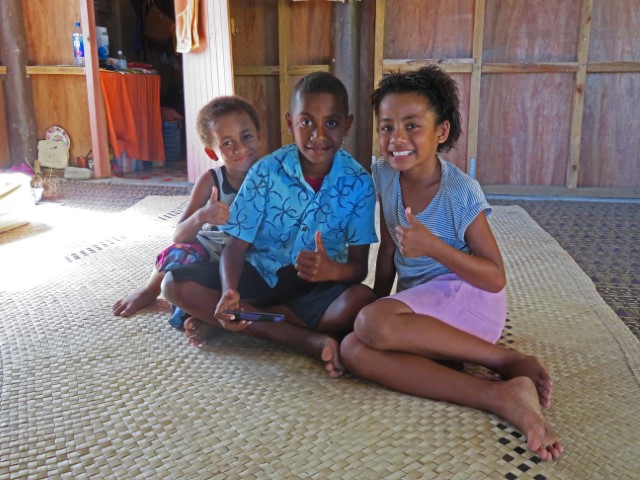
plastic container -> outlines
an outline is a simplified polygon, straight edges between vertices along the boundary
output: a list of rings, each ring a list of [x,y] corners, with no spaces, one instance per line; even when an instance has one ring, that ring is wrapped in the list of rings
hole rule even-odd
[[[118,50],[117,55],[117,68],[121,70],[127,69],[127,61],[125,56],[121,50]]]
[[[162,129],[164,148],[165,162],[169,163],[178,161],[184,158],[182,151],[182,122],[174,121],[162,121]]]
[[[72,34],[72,43],[74,55],[74,62],[75,66],[81,67],[85,67],[85,60],[84,45],[83,36],[81,30],[80,22],[76,22],[75,25],[74,31]]]

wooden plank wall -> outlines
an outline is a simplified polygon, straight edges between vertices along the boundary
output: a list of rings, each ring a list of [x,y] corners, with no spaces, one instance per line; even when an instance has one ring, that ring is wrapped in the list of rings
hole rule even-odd
[[[76,156],[85,155],[92,147],[88,112],[86,78],[82,75],[50,75],[45,73],[31,76],[35,108],[38,139],[44,139],[46,131],[51,125],[59,125],[67,131],[71,140],[70,161],[72,165]],[[23,12],[25,32],[28,43],[30,65],[73,65],[73,54],[71,42],[71,35],[76,21],[80,21],[80,11],[79,2],[64,0],[34,0],[23,3]]]
[[[8,169],[11,165],[9,154],[8,144],[7,127],[5,112],[5,104],[4,83],[0,75],[0,169]]]
[[[235,92],[251,101],[258,112],[266,138],[262,145],[266,153],[294,140],[288,131],[283,117],[289,108],[291,91],[296,82],[303,76],[314,71],[329,71],[332,59],[332,2],[321,1],[295,2],[288,0],[234,0],[230,5],[233,53]],[[358,131],[349,133],[358,137],[358,160],[367,167],[370,163],[371,149],[371,114],[368,99],[373,83],[371,72],[373,65],[373,57],[364,55],[359,67],[361,72],[362,88],[355,114],[360,116],[361,122]],[[361,49],[372,52],[374,24],[375,2],[363,2],[361,26]]]
[[[199,8],[201,13],[199,19],[202,23],[202,32],[206,37],[200,39],[200,47],[196,50],[183,54],[183,70],[185,101],[185,120],[187,143],[188,181],[195,182],[200,175],[211,167],[211,161],[204,152],[204,148],[197,134],[196,127],[196,118],[200,108],[216,96],[233,94],[233,84],[229,22],[229,13],[227,1],[208,1],[200,0]]]
[[[387,71],[413,69],[427,63],[439,63],[458,81],[461,92],[464,133],[455,150],[444,156],[468,172],[471,158],[476,158],[476,177],[484,184],[533,185],[576,187],[640,187],[640,136],[630,133],[640,131],[640,118],[633,110],[640,101],[640,0],[433,0],[429,2],[419,0],[377,1],[376,32],[383,32],[383,39],[376,38],[376,81]]]

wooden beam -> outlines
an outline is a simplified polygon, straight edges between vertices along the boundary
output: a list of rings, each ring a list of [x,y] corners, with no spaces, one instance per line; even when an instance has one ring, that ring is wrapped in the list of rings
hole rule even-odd
[[[95,21],[94,0],[80,0],[80,14],[85,50],[85,70],[87,90],[87,96],[92,149],[94,162],[94,174],[96,178],[109,177],[111,172],[108,155],[108,145],[104,105],[99,76],[99,59],[97,49],[97,41]]]
[[[278,76],[280,71],[280,67],[276,65],[277,66],[234,66],[233,70],[235,76]]]
[[[587,73],[635,73],[640,72],[640,62],[591,62],[587,64]]]
[[[540,62],[530,63],[526,62],[524,63],[484,63],[482,69],[482,73],[490,73],[494,74],[507,73],[573,73],[578,71],[579,67],[578,62]]]
[[[346,136],[342,147],[367,168],[371,161],[363,162],[361,153],[366,146],[362,145],[359,137],[356,133],[359,128],[359,117],[356,113],[360,97],[360,70],[359,66],[360,48],[360,34],[361,4],[352,2],[336,3],[332,6],[332,54],[331,73],[340,79],[344,84],[349,96],[349,111],[353,116],[353,121],[351,127],[351,134]]]
[[[280,112],[281,138],[281,144],[284,145],[291,143],[291,138],[284,117],[289,108],[291,92],[291,84],[289,74],[289,53],[288,49],[290,45],[290,5],[288,0],[278,0],[278,22],[279,78]]]
[[[476,177],[475,167],[477,160],[479,125],[480,98],[481,82],[481,76],[483,69],[482,59],[485,7],[485,0],[476,0],[474,7],[474,23],[472,52],[473,60],[470,85],[469,102],[469,112],[467,136],[467,159],[466,172]]]
[[[288,71],[289,75],[306,75],[313,72],[320,71],[326,72],[330,72],[330,66],[325,64],[319,64],[315,65],[297,65],[288,67]]]
[[[576,188],[578,180],[581,141],[587,68],[593,0],[582,0],[579,26],[578,47],[577,55],[578,65],[578,69],[575,76],[570,133],[569,160],[567,164],[566,183],[567,188]]]
[[[3,26],[0,32],[0,41],[2,57],[6,65],[6,77],[4,81],[7,133],[10,159],[10,165],[19,165],[23,163],[33,166],[38,156],[37,149],[37,128],[32,88],[30,79],[27,74],[26,67],[28,60],[28,47],[25,33],[22,4],[22,0],[2,0],[0,4],[0,22]]]
[[[376,88],[383,77],[384,59],[384,26],[385,18],[386,0],[376,0],[374,32],[374,88]],[[377,157],[380,155],[379,146],[379,142],[377,130],[377,119],[374,114],[373,120],[372,137],[372,154]]]

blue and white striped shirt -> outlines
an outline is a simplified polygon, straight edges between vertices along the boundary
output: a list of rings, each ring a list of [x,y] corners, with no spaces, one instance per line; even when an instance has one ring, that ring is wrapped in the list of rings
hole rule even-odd
[[[492,209],[486,200],[478,182],[470,177],[452,164],[439,157],[442,173],[439,190],[423,212],[413,212],[415,217],[435,235],[449,245],[463,252],[470,253],[470,248],[464,237],[467,228],[481,211],[485,211],[488,216]],[[380,157],[372,166],[372,173],[375,187],[381,201],[381,207],[388,230],[396,246],[394,261],[398,276],[398,292],[427,282],[437,276],[451,272],[448,268],[430,257],[426,256],[411,258],[404,257],[400,252],[395,231],[396,225],[408,226],[403,203],[400,182],[400,173],[393,168]]]

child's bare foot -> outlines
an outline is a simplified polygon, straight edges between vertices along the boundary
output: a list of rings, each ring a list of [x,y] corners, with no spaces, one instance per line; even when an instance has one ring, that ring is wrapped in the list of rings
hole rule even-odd
[[[158,295],[146,288],[142,288],[133,292],[122,299],[118,300],[112,307],[112,312],[115,316],[128,317],[134,314],[141,309],[153,303],[157,299]]]
[[[320,358],[323,363],[326,370],[331,378],[337,378],[343,375],[345,368],[341,363],[339,357],[339,343],[334,339],[327,336],[320,343],[321,348],[320,353]]]
[[[184,321],[184,331],[189,343],[197,347],[203,347],[214,335],[220,331],[220,328],[206,323],[194,317],[190,317]]]
[[[525,355],[515,351],[513,358],[507,362],[499,369],[499,373],[506,379],[510,379],[518,377],[528,377],[533,383],[536,389],[540,405],[544,408],[549,408],[551,405],[551,399],[553,386],[553,382],[548,372],[537,357],[530,355]]]
[[[495,387],[498,391],[501,406],[496,409],[495,413],[505,419],[526,436],[528,449],[536,453],[542,460],[548,461],[558,459],[565,448],[560,444],[558,436],[551,426],[546,422],[539,404],[536,388],[529,377],[518,377],[502,382],[495,382]]]

